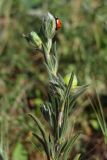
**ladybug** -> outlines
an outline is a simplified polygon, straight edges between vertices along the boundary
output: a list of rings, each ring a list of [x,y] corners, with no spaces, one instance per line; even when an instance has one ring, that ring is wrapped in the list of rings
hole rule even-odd
[[[57,30],[61,29],[62,25],[62,23],[60,19],[56,17],[55,16],[56,24],[56,30]]]

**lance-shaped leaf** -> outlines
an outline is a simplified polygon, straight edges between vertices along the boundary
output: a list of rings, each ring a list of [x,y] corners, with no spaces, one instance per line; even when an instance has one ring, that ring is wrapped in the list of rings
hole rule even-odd
[[[47,145],[46,144],[42,138],[36,133],[33,133],[33,136],[36,137],[36,138],[40,143],[42,145],[47,156],[47,159],[50,160],[49,158],[50,158],[48,151]]]
[[[64,149],[65,149],[66,146],[68,141],[66,140],[65,142],[61,143],[59,148],[55,156],[55,159],[58,160],[56,159],[60,160],[60,158],[62,158],[62,154]],[[61,160],[62,160],[63,159],[61,159]]]
[[[67,87],[63,98],[65,99],[62,101],[62,103],[61,110],[59,114],[59,116],[58,123],[60,127],[61,127],[63,120],[64,114],[64,110],[66,101],[70,94],[70,92],[72,85],[74,73],[72,73]]]
[[[72,73],[68,85],[65,92],[65,90],[64,101],[66,101],[66,98],[70,95],[70,91],[72,87],[72,83],[73,83],[73,77],[74,77],[74,73]],[[65,103],[65,102],[64,102]]]
[[[80,134],[79,132],[78,134],[77,134],[73,137],[71,137],[70,141],[69,139],[67,144],[63,151],[63,160],[67,160],[69,156],[69,154],[75,142]]]
[[[71,90],[76,88],[78,83],[76,75],[74,74],[72,85],[72,86]],[[70,78],[70,76],[72,75],[68,74],[64,77],[65,84],[68,85]]]
[[[41,123],[36,116],[35,116],[31,114],[28,115],[34,120],[34,121],[38,127],[39,130],[43,139],[47,149],[47,154],[48,160],[50,160],[50,159],[49,156],[50,158],[49,153],[49,142],[45,131]]]
[[[73,99],[75,99],[79,97],[83,92],[84,94],[84,92],[87,88],[89,85],[85,85],[81,86],[76,90],[72,96]]]

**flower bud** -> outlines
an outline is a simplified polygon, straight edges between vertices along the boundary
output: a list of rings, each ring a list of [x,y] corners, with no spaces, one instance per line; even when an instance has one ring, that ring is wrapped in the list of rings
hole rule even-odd
[[[38,34],[35,32],[33,31],[27,35],[24,35],[24,36],[29,43],[30,43],[38,49],[41,49],[42,47],[42,41]]]
[[[40,49],[42,46],[42,40],[41,39],[36,32],[32,31],[30,34],[31,39],[33,44],[38,48]]]
[[[44,35],[46,39],[52,39],[54,37],[56,29],[56,25],[55,18],[53,15],[48,12],[48,13],[44,18],[42,24],[42,30]]]

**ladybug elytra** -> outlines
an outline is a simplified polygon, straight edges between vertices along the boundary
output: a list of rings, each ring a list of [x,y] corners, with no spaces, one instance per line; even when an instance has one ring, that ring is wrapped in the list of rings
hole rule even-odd
[[[61,29],[62,25],[62,23],[60,19],[59,18],[55,18],[56,22],[56,30],[57,30]]]

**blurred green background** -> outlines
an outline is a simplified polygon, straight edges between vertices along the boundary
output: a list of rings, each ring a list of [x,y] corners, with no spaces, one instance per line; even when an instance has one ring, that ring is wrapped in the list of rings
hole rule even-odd
[[[32,30],[39,31],[41,20],[44,14],[49,10],[54,15],[60,18],[62,22],[62,29],[56,34],[57,46],[57,51],[60,59],[59,72],[64,76],[68,73],[74,70],[78,78],[79,84],[91,84],[96,87],[99,94],[107,98],[106,96],[107,92],[107,0],[34,0],[0,0],[0,117],[1,129],[0,131],[4,136],[3,140],[4,146],[8,145],[9,151],[8,150],[9,159],[16,160],[17,155],[21,155],[21,150],[24,150],[24,157],[18,158],[18,160],[30,159],[41,160],[41,153],[43,155],[42,150],[35,152],[34,148],[28,139],[30,135],[28,126],[29,120],[26,113],[34,112],[40,116],[39,106],[43,101],[47,99],[47,74],[43,62],[43,58],[40,53],[30,46],[28,44],[25,40],[22,35],[31,32]],[[83,111],[83,108],[78,118],[78,120],[89,140],[87,144],[91,141],[89,137],[90,135],[95,133],[100,134],[100,129],[96,126],[98,125],[96,121],[91,119],[94,115],[90,114],[89,116],[90,111]],[[76,147],[78,151],[81,151],[81,141]],[[97,149],[95,153],[95,157],[100,156]],[[83,145],[83,154],[86,150],[85,145]],[[7,150],[5,146],[3,150]],[[90,128],[90,121],[92,125]],[[104,107],[106,111],[106,107]],[[39,143],[38,146],[40,148]]]

